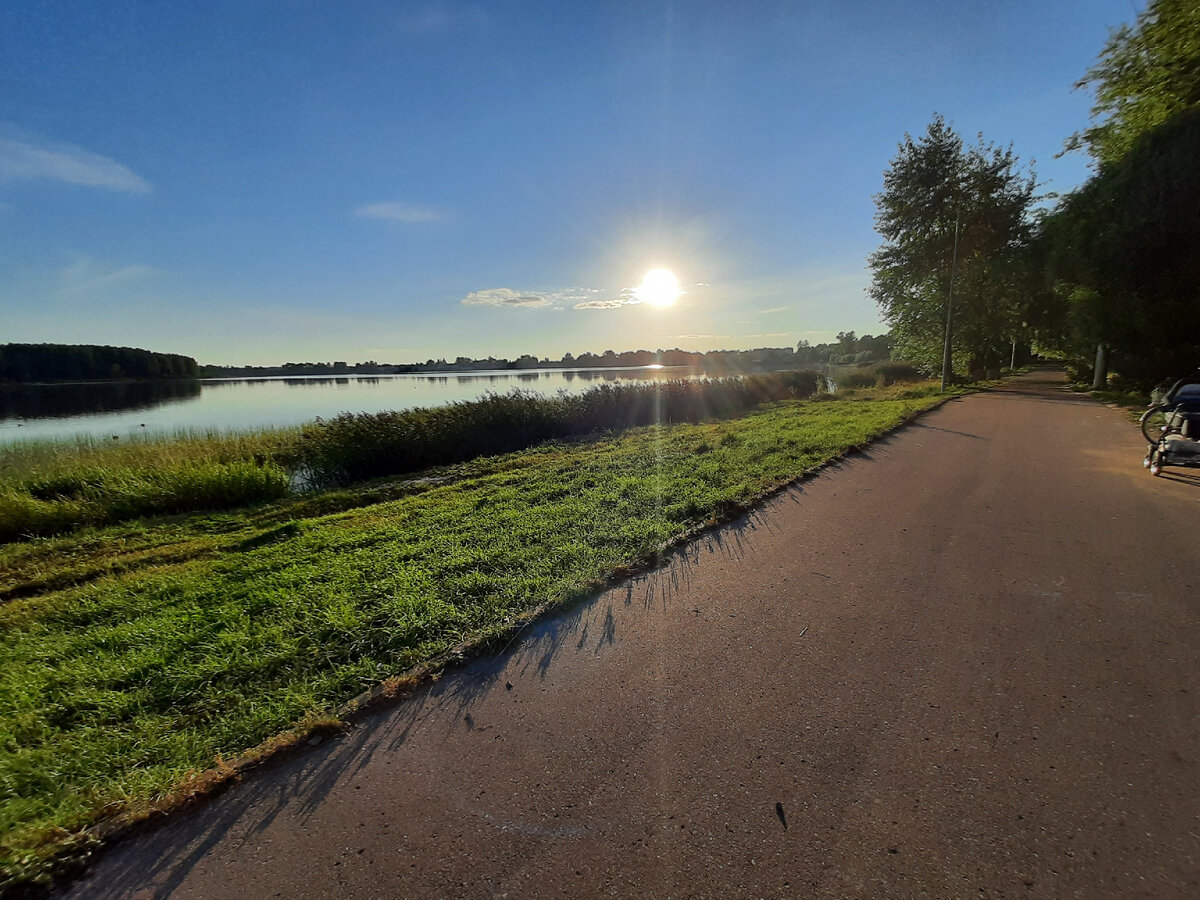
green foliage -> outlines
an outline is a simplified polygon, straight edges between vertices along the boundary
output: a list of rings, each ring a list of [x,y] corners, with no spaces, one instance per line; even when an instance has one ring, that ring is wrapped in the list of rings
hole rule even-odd
[[[838,365],[867,363],[888,359],[892,345],[891,335],[886,333],[878,336],[868,334],[859,336],[852,331],[838,333],[836,342],[812,345],[808,340],[800,340],[795,348],[794,361],[797,365]]]
[[[163,354],[135,348],[85,345],[30,344],[0,344],[0,381],[24,382],[92,380],[119,378],[197,378],[199,369],[194,358],[173,354]]]
[[[613,569],[653,557],[664,543],[698,525],[729,514],[764,491],[874,436],[933,400],[915,399],[788,401],[741,418],[695,425],[655,426],[600,440],[559,444],[461,466],[453,481],[381,503],[364,492],[361,506],[322,516],[309,497],[284,502],[268,511],[146,523],[0,549],[0,669],[0,879],[33,878],[46,871],[47,861],[101,816],[147,804],[196,771],[247,750],[307,718],[329,715],[354,694],[468,639],[503,633],[521,612],[590,592]]]
[[[1045,220],[1041,239],[1050,276],[1067,314],[1061,345],[1083,357],[1100,341],[1110,346],[1114,367],[1146,388],[1162,378],[1176,377],[1200,365],[1200,166],[1200,108],[1192,108],[1140,137],[1124,156],[1101,169],[1087,184],[1066,198],[1057,211]]]
[[[1095,85],[1096,99],[1091,112],[1096,124],[1068,140],[1067,150],[1085,146],[1102,167],[1115,163],[1131,152],[1141,138],[1185,110],[1200,104],[1200,6],[1193,0],[1150,0],[1133,27],[1122,26],[1111,35],[1098,61],[1079,83],[1079,87]]]
[[[532,446],[544,441],[660,423],[693,422],[739,414],[767,401],[810,396],[818,390],[821,377],[811,372],[780,372],[732,379],[711,379],[599,386],[581,394],[544,397],[519,391],[446,406],[369,414],[344,413],[335,419],[305,428],[299,446],[299,460],[305,475],[318,484],[326,485],[410,472]]]
[[[865,371],[850,372],[838,378],[838,386],[839,390],[845,389],[850,390],[874,386],[876,383],[876,377],[873,372]]]
[[[877,381],[881,386],[889,386],[893,384],[904,382],[914,382],[922,380],[925,376],[919,368],[909,363],[896,361],[879,363],[874,368]]]
[[[883,191],[876,196],[876,227],[885,242],[870,258],[873,277],[870,292],[891,327],[897,354],[931,371],[941,371],[947,305],[953,268],[953,368],[962,374],[984,367],[998,368],[1008,357],[1009,341],[1025,332],[1029,274],[1022,251],[1030,237],[1029,213],[1035,182],[1032,170],[1024,173],[1011,149],[1004,150],[982,142],[970,147],[937,115],[919,140],[906,135],[885,176]]]
[[[883,362],[839,375],[836,379],[839,391],[854,391],[864,388],[878,387],[883,388],[902,383],[924,381],[928,377],[912,364],[898,362]]]

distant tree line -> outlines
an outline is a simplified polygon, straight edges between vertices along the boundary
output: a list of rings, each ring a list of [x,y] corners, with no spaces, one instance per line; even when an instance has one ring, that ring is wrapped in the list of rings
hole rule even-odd
[[[857,337],[853,331],[840,333],[835,343],[812,345],[802,340],[797,348],[758,348],[750,350],[718,350],[699,352],[674,349],[586,352],[576,356],[569,352],[557,359],[526,354],[515,359],[458,357],[453,360],[431,358],[424,362],[400,364],[379,363],[373,360],[350,365],[344,361],[326,362],[291,362],[278,366],[202,366],[202,377],[239,377],[364,375],[497,370],[613,368],[659,365],[688,368],[698,373],[717,375],[770,372],[823,363],[865,363],[889,358],[890,338],[886,335]]]
[[[846,365],[852,364],[861,365],[890,359],[892,347],[892,337],[890,333],[874,336],[868,334],[860,337],[853,331],[838,333],[835,342],[812,345],[806,340],[801,340],[796,347],[795,362],[800,365],[818,365],[823,364]]]
[[[136,379],[174,379],[199,377],[199,368],[194,358],[175,354],[164,354],[136,348],[88,345],[35,344],[9,343],[0,346],[0,382],[20,383]]]

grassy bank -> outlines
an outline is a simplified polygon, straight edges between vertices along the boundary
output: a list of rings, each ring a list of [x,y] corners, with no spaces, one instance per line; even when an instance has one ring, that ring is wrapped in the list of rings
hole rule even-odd
[[[693,528],[726,517],[752,498],[882,431],[938,399],[928,389],[896,388],[850,399],[786,401],[722,422],[643,427],[611,438],[559,442],[423,473],[422,478],[286,499],[253,509],[143,522],[0,547],[0,847],[0,871],[9,881],[44,877],[55,857],[80,844],[82,831],[104,817],[147,809],[199,773],[304,722],[329,716],[352,695],[466,641],[502,633],[522,611],[587,595],[612,571],[652,558],[660,547]]]
[[[370,414],[346,414],[302,428],[247,436],[197,435],[182,438],[23,444],[0,449],[0,542],[59,534],[84,526],[105,525],[144,516],[235,508],[283,497],[294,483],[324,487],[403,473],[531,447],[541,442],[658,423],[694,422],[737,415],[765,402],[808,397],[817,391],[820,376],[810,372],[783,372],[737,378],[600,386],[582,394],[549,396],[517,392],[439,407]]]

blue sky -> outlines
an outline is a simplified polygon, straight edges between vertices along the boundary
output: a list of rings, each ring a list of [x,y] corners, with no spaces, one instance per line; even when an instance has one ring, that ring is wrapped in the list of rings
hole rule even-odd
[[[919,134],[938,111],[968,140],[978,132],[1035,162],[1045,190],[1067,191],[1088,175],[1082,156],[1054,159],[1066,137],[1086,124],[1091,97],[1071,87],[1096,58],[1111,28],[1134,19],[1141,0],[929,0],[925,2],[429,2],[64,2],[8,0],[0,11],[0,341],[118,344],[183,353],[208,363],[279,363],[287,360],[410,361],[443,356],[549,356],[603,350],[777,346],[886,330],[867,296],[866,256],[877,246],[872,198],[904,132]],[[644,273],[657,266],[675,272],[685,292],[670,308],[626,301]]]

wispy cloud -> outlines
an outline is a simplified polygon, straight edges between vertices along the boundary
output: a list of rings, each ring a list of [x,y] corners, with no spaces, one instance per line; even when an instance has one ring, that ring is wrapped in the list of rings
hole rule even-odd
[[[555,291],[514,290],[509,288],[495,288],[471,292],[459,302],[465,305],[488,306],[503,308],[533,308],[546,307],[561,309],[563,304],[576,303],[576,309],[585,304],[577,303],[600,292],[596,289],[575,287]]]
[[[679,334],[666,336],[672,339],[683,340],[737,340],[787,337],[794,333],[790,331],[782,331],[778,332],[740,333],[717,334],[711,333]]]
[[[530,292],[517,291],[507,288],[496,288],[471,292],[460,301],[464,305],[491,306],[501,308],[531,308],[552,306],[552,302],[547,295]]]
[[[401,202],[383,202],[361,206],[354,211],[354,217],[392,221],[409,224],[424,223],[442,221],[447,218],[447,214],[443,211],[428,207],[418,206]]]
[[[790,312],[792,307],[784,305],[786,306],[779,306],[758,310],[758,314],[762,315],[766,315]]]
[[[457,28],[482,25],[488,21],[488,14],[481,6],[470,4],[432,3],[405,13],[396,21],[403,32],[414,35],[425,35],[438,33]]]
[[[643,300],[637,296],[633,288],[623,288],[616,297],[604,299],[592,299],[576,303],[574,309],[615,309],[630,305],[641,304]]]
[[[93,153],[71,144],[31,139],[27,137],[0,134],[0,180],[48,180],[127,193],[147,193],[152,189],[149,183],[126,167],[112,159]]]
[[[101,262],[89,257],[81,257],[60,271],[59,278],[64,293],[76,296],[90,294],[110,288],[126,286],[145,279],[156,271],[148,266],[140,265],[115,266]]]

